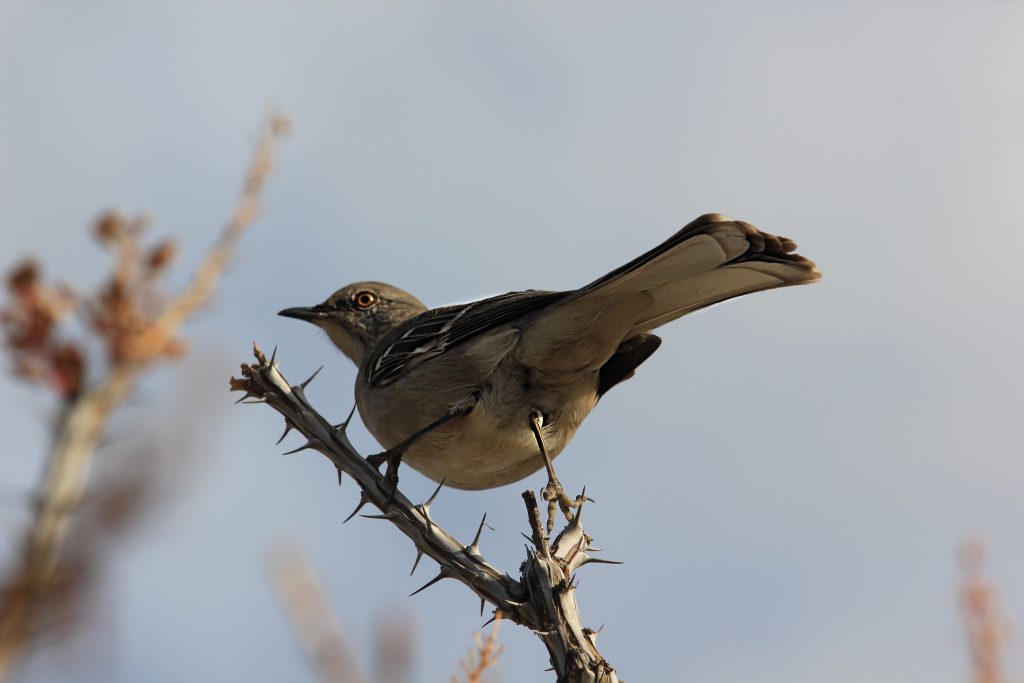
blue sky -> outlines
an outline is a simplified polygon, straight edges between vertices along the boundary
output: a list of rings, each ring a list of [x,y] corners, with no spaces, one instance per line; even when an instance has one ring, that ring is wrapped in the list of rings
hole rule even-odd
[[[284,371],[296,379],[327,363],[310,396],[325,414],[341,417],[351,407],[354,370],[316,330],[273,315],[282,307],[312,304],[351,280],[384,279],[437,306],[515,289],[576,287],[634,257],[701,213],[717,210],[795,239],[825,274],[820,284],[739,299],[663,327],[664,345],[634,378],[606,396],[557,463],[562,481],[597,498],[587,523],[608,556],[626,565],[584,569],[578,593],[585,622],[602,625],[601,649],[628,680],[764,681],[957,681],[967,670],[956,606],[955,547],[967,535],[985,539],[1006,612],[1024,616],[1020,438],[1022,307],[1024,96],[1024,5],[1008,0],[916,2],[522,3],[284,2],[70,3],[8,0],[0,5],[0,267],[26,252],[41,254],[51,272],[82,287],[98,280],[106,259],[87,234],[89,220],[110,205],[153,215],[157,232],[179,235],[193,264],[228,214],[263,112],[279,106],[295,121],[266,197],[265,214],[247,238],[213,306],[189,329],[194,351],[186,365],[158,373],[117,427],[188,432],[190,477],[184,494],[109,556],[90,648],[39,650],[20,672],[22,681],[313,680],[265,581],[265,560],[276,539],[292,538],[311,556],[360,661],[368,667],[372,624],[389,610],[406,611],[418,626],[418,681],[448,680],[480,622],[474,597],[452,583],[406,599],[429,573],[407,578],[413,553],[396,532],[368,520],[340,526],[356,498],[321,457],[278,455],[279,419],[261,407],[231,407],[225,383],[254,340],[278,348]],[[494,527],[482,546],[496,564],[514,572],[522,553],[521,483],[493,491],[443,493],[436,514],[453,533],[469,538],[484,510]],[[35,481],[46,441],[47,399],[12,381],[0,382],[0,424],[9,441],[0,476],[14,488]],[[544,650],[533,636],[507,625],[501,680],[546,680]],[[220,423],[168,425],[182,387]],[[22,517],[12,508],[1,518],[5,536],[16,534]],[[410,470],[402,482],[424,496],[430,484]],[[1019,638],[1009,649],[1012,669],[1024,671]],[[373,440],[359,427],[355,442],[369,453]]]

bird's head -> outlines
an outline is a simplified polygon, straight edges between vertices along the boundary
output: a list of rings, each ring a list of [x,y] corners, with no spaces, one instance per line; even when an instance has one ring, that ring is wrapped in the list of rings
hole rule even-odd
[[[280,311],[279,315],[306,321],[318,326],[326,332],[334,344],[358,366],[376,345],[390,332],[402,323],[426,311],[427,307],[414,296],[398,288],[380,282],[358,282],[337,290],[323,303],[310,307],[289,308]]]

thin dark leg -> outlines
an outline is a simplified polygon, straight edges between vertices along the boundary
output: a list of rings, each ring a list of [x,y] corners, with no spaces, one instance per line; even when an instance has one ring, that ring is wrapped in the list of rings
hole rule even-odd
[[[476,400],[456,406],[448,413],[415,432],[398,444],[380,453],[367,456],[367,461],[377,469],[386,462],[387,466],[383,481],[388,486],[392,497],[397,487],[398,479],[397,471],[404,454],[414,443],[427,434],[453,419],[467,414],[473,410]]]
[[[530,415],[530,424],[534,435],[548,475],[548,483],[541,491],[542,498],[548,502],[548,511],[547,530],[550,534],[553,530],[556,505],[560,507],[567,520],[571,521],[573,517],[572,509],[580,507],[586,498],[582,496],[572,499],[567,496],[554,470],[552,462],[544,443],[542,433],[543,419],[540,413],[535,412]]]

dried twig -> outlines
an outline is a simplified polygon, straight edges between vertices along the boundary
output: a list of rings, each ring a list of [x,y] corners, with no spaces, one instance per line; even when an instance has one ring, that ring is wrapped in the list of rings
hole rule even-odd
[[[1005,683],[1002,662],[1002,652],[1006,631],[1005,621],[1000,613],[994,589],[983,573],[985,554],[984,546],[974,540],[961,546],[960,560],[963,576],[960,593],[960,601],[965,632],[971,660],[971,683]]]
[[[441,487],[424,503],[414,504],[399,490],[392,491],[380,474],[352,446],[346,434],[347,424],[332,425],[308,403],[304,390],[309,381],[291,386],[281,374],[275,362],[254,348],[256,364],[242,364],[242,378],[231,378],[230,389],[246,392],[241,400],[267,404],[285,417],[286,431],[295,429],[306,437],[306,443],[294,451],[313,449],[325,455],[337,469],[353,478],[362,492],[353,516],[368,503],[373,504],[382,514],[365,516],[389,521],[412,541],[417,548],[416,564],[424,554],[439,563],[439,573],[414,594],[446,578],[453,578],[467,586],[485,602],[492,603],[505,618],[534,630],[544,643],[559,681],[615,683],[618,679],[615,672],[596,649],[595,632],[581,626],[573,584],[573,573],[585,564],[598,561],[590,555],[592,538],[583,531],[582,511],[549,543],[540,521],[536,497],[531,490],[524,493],[532,531],[531,544],[517,580],[494,567],[483,557],[480,545],[483,522],[471,544],[463,544],[439,526],[430,516],[430,509]]]
[[[478,632],[473,634],[475,647],[469,650],[466,658],[460,665],[466,677],[466,683],[482,683],[485,672],[497,664],[499,658],[505,647],[496,642],[501,620],[501,613],[497,612],[490,633],[485,640]],[[454,675],[450,683],[460,683]]]
[[[293,547],[281,545],[275,549],[271,558],[270,579],[299,644],[321,681],[325,683],[361,683],[365,679],[360,676],[342,635],[341,628],[321,585],[311,567],[298,550]]]
[[[4,678],[37,629],[43,604],[61,586],[61,563],[72,515],[81,505],[92,459],[111,413],[131,391],[142,372],[161,359],[181,356],[185,347],[176,337],[181,324],[208,300],[238,240],[255,216],[259,194],[268,176],[276,142],[287,126],[283,118],[273,117],[260,139],[236,210],[192,281],[177,296],[163,297],[155,282],[175,254],[171,243],[162,243],[146,250],[138,239],[145,225],[144,220],[127,220],[112,212],[98,219],[96,235],[117,256],[114,274],[97,296],[78,303],[90,326],[106,347],[107,367],[92,384],[87,383],[85,345],[60,340],[55,326],[73,305],[75,297],[65,294],[68,290],[43,286],[35,265],[17,267],[9,282],[13,302],[0,315],[0,321],[17,375],[54,386],[64,401],[43,479],[37,491],[32,519],[13,567],[0,585],[0,681]]]

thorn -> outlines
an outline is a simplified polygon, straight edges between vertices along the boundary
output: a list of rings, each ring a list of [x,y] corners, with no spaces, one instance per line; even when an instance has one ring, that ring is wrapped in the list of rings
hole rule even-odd
[[[300,383],[300,388],[305,389],[308,384],[313,381],[313,380],[319,373],[323,368],[322,364],[311,376],[304,381],[305,382]]]
[[[486,526],[493,531],[493,528],[486,524],[486,512],[484,514],[472,543],[463,549],[466,554],[472,557],[480,557],[479,543],[483,528]]]
[[[581,562],[579,566],[583,566],[587,564],[594,563],[601,564],[620,565],[625,564],[621,561],[615,561],[597,558],[593,557],[589,555],[586,555],[585,559]]]
[[[275,363],[277,348],[276,344],[272,351],[271,357],[269,361],[269,366],[273,367]]]
[[[432,527],[433,523],[429,513],[431,506],[437,497],[446,479],[447,478],[443,478],[429,498],[423,503],[417,506],[416,507],[424,517],[428,525]]]
[[[340,467],[336,466],[338,486],[340,487],[342,484],[343,475],[343,471]]]
[[[485,622],[484,622],[480,628],[482,629],[486,627],[495,621],[497,617],[496,613],[495,615]]]
[[[481,535],[482,531],[485,526],[493,531],[494,529],[488,525],[486,525],[486,513],[484,513],[481,521],[473,541],[471,545],[475,546],[478,545]]]
[[[423,552],[417,548],[417,554],[411,571],[409,572],[411,577],[415,572],[422,557],[423,557]]]
[[[257,404],[266,403],[266,397],[261,397],[259,398],[254,398],[250,400],[245,400],[241,403],[248,404]]]
[[[286,418],[286,425],[284,431],[279,438],[275,444],[275,445],[279,445],[285,438],[294,427],[292,422]]]
[[[381,514],[366,514],[360,515],[360,517],[370,519],[377,519],[384,520],[391,519],[391,513],[383,513]]]
[[[580,528],[583,508],[587,499],[585,495],[585,486],[579,500],[580,504],[576,509],[570,522],[569,527]]]
[[[243,396],[234,402],[235,405],[242,403],[255,396],[256,395],[250,392],[246,392]]]
[[[292,450],[283,453],[283,455],[287,455],[292,454],[308,449],[314,448],[314,444],[312,439],[305,443],[301,446]]]
[[[484,598],[480,598],[480,616],[482,617],[484,610],[485,606],[485,602]]]
[[[526,534],[522,532],[520,532],[523,537],[532,545],[533,543],[533,539],[529,536]]]
[[[356,411],[356,404],[354,404],[349,414],[345,420],[341,423],[337,425],[332,425],[333,429],[340,432],[345,433]]]
[[[439,574],[415,591],[408,596],[411,597],[419,593],[442,580],[442,579],[447,578],[446,572],[442,569]]]
[[[426,502],[421,505],[428,510],[438,495],[440,491],[446,480],[446,478],[442,478],[442,480]]]
[[[351,520],[361,509],[365,504],[369,502],[369,498],[366,496],[365,492],[361,491],[360,494],[360,499],[356,507],[348,517],[343,520],[343,524]]]

